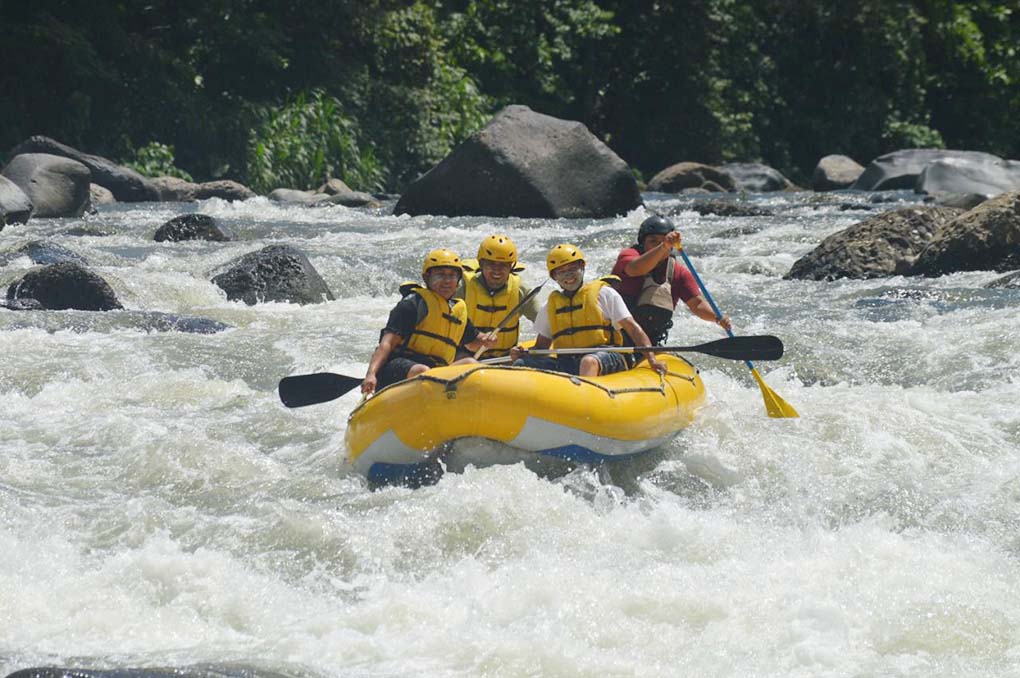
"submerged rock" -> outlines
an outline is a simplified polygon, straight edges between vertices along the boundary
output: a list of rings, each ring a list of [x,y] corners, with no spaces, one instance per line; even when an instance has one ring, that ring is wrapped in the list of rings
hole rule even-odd
[[[36,264],[45,265],[67,262],[71,262],[83,265],[87,263],[84,257],[60,245],[43,241],[31,241],[12,251],[0,253],[0,266],[5,266],[18,257],[27,256]]]
[[[303,304],[317,303],[334,298],[327,285],[304,254],[292,247],[283,245],[273,245],[248,254],[235,261],[229,270],[214,277],[211,281],[225,291],[228,299],[242,301],[249,305],[265,302],[289,302]]]
[[[154,235],[154,241],[159,242],[175,242],[193,240],[201,240],[221,242],[234,240],[233,234],[215,218],[209,215],[196,213],[177,216],[171,219],[158,228]]]
[[[984,286],[987,288],[995,288],[1020,289],[1020,271],[1018,271],[997,279]]]
[[[44,309],[57,310],[72,309],[92,311],[104,311],[123,308],[109,284],[102,278],[77,262],[63,262],[30,271],[19,280],[11,284],[7,290],[7,301],[31,298],[39,302]]]

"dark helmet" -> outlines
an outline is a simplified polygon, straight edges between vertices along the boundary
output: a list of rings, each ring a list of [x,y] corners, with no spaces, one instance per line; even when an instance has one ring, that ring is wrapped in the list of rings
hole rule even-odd
[[[649,235],[663,235],[675,231],[675,226],[672,221],[665,217],[658,215],[654,215],[645,219],[640,225],[637,239],[639,244],[643,244],[645,237]]]

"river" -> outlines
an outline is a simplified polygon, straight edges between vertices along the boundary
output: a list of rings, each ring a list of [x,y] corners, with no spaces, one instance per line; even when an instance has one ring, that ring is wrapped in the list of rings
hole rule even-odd
[[[320,370],[361,376],[402,281],[416,279],[424,252],[441,245],[470,256],[486,234],[504,232],[516,240],[530,285],[545,278],[544,253],[557,242],[574,242],[589,256],[589,274],[607,271],[649,211],[603,220],[396,217],[383,210],[288,207],[260,198],[238,203],[114,204],[82,219],[36,219],[0,233],[0,250],[43,238],[80,254],[112,285],[128,312],[0,312],[0,676],[28,666],[123,667],[214,667],[292,677],[389,676],[1020,676],[1020,290],[982,288],[998,274],[980,271],[928,279],[811,282],[782,280],[792,263],[826,236],[880,211],[918,203],[912,193],[749,195],[770,217],[718,217],[691,210],[699,198],[646,194],[649,209],[674,211],[690,258],[738,334],[778,334],[787,346],[783,360],[759,365],[767,385],[800,412],[800,419],[771,419],[745,365],[694,354],[711,400],[690,429],[652,456],[600,471],[579,467],[543,475],[522,465],[467,469],[428,487],[371,489],[343,463],[344,424],[359,395],[292,411],[280,405],[274,388],[282,376]],[[224,263],[276,242],[305,251],[337,300],[308,306],[230,302],[209,279]],[[154,243],[151,234],[167,219],[194,210],[215,216],[236,233],[236,242]],[[217,319],[234,328],[212,335],[142,330],[131,311],[158,311]],[[670,341],[691,344],[722,337],[719,328],[679,312]],[[0,270],[1,289],[33,265],[23,256]],[[70,235],[81,225],[105,235]]]

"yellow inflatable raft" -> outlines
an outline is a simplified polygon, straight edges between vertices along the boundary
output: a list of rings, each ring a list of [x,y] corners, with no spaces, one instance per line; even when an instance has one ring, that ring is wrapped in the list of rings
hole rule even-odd
[[[591,463],[623,458],[663,445],[688,426],[705,399],[704,386],[693,364],[675,355],[659,354],[669,369],[662,377],[643,362],[629,371],[587,379],[551,371],[480,364],[437,367],[415,378],[389,386],[358,406],[350,415],[346,433],[348,460],[355,470],[376,483],[404,482],[421,472],[447,443],[472,437],[497,441],[524,452]]]

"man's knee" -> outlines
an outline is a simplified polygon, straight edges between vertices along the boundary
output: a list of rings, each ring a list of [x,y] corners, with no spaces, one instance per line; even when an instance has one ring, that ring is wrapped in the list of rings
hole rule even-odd
[[[587,377],[599,375],[601,366],[597,358],[593,355],[586,355],[581,359],[580,368],[580,376],[585,376]]]

